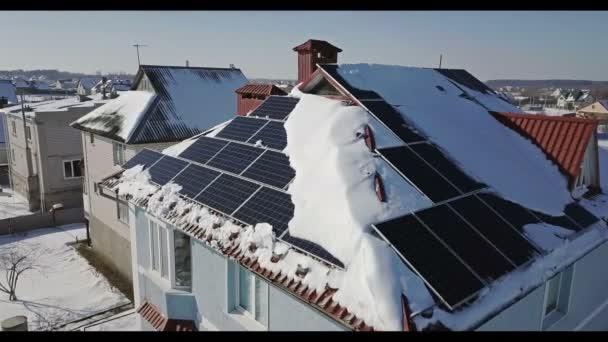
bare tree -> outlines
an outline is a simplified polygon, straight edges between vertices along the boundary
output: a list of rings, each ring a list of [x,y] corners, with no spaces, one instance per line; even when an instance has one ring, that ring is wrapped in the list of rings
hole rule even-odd
[[[0,246],[0,271],[4,271],[5,275],[5,283],[0,278],[0,291],[9,295],[9,300],[13,301],[17,300],[16,291],[19,278],[23,273],[28,271],[39,270],[38,260],[40,255],[40,249],[35,246],[22,243],[18,243],[3,247]]]

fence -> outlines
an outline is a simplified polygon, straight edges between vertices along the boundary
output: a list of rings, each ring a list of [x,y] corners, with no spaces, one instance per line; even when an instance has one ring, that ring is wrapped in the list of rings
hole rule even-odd
[[[56,226],[80,222],[84,222],[84,213],[83,208],[70,208],[59,210],[53,213],[49,212],[39,213],[28,215],[13,217],[0,220],[0,235],[4,235],[13,233],[17,233],[40,228]]]

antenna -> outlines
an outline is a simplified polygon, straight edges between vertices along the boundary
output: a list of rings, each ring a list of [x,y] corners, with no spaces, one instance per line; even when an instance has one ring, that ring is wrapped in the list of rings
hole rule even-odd
[[[149,45],[139,44],[134,44],[133,47],[136,47],[137,52],[138,64],[138,68],[140,65],[140,61],[139,48],[142,47],[146,47]]]
[[[442,54],[440,54],[439,69],[441,69],[442,63]]]

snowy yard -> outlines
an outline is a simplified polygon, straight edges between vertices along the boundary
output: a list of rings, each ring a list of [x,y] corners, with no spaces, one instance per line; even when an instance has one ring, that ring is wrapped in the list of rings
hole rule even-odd
[[[12,236],[0,236],[0,249],[13,246],[27,246],[38,251],[40,256],[37,260],[39,271],[35,270],[23,273],[19,280],[16,292],[18,300],[14,302],[8,301],[8,295],[0,292],[0,321],[15,315],[24,315],[28,317],[29,330],[45,330],[52,326],[69,322],[123,304],[130,302],[121,292],[111,286],[106,279],[102,276],[73,248],[65,243],[86,239],[86,231],[83,223],[78,223],[52,228],[43,228]],[[5,281],[4,271],[0,271],[0,281]]]
[[[109,318],[85,327],[83,327],[82,331],[139,331],[136,318],[138,314],[133,309],[121,313],[116,315]]]
[[[28,203],[20,194],[14,193],[12,189],[7,188],[3,188],[0,194],[0,219],[4,219],[6,218],[26,215],[33,214],[28,210],[29,208]]]

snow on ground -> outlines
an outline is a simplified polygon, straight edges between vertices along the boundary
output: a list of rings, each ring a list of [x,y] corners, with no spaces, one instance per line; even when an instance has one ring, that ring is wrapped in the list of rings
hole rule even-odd
[[[407,121],[411,121],[462,166],[464,170],[495,189],[506,198],[531,208],[553,215],[560,215],[565,205],[571,202],[565,178],[540,149],[493,118],[485,108],[470,100],[461,97],[462,91],[456,87],[441,74],[432,69],[427,69],[384,65],[354,64],[341,66],[337,69],[341,76],[353,86],[361,89],[377,91],[388,103],[396,106]],[[500,104],[503,111],[510,106],[511,111],[519,111],[516,107],[509,105],[505,102]],[[487,104],[491,103],[487,96],[483,96],[483,101]]]
[[[29,206],[27,200],[20,195],[9,188],[3,188],[0,194],[0,219],[2,219],[19,216],[28,215],[33,214],[29,210]]]
[[[138,324],[137,319],[137,314],[134,308],[120,313],[116,315],[82,328],[82,331],[139,331],[141,330]]]
[[[434,302],[421,280],[411,272],[385,242],[370,235],[370,225],[391,218],[432,205],[430,201],[420,194],[380,159],[374,157],[366,146],[362,137],[357,137],[356,132],[362,133],[365,125],[370,123],[371,118],[363,108],[355,106],[344,106],[341,102],[312,95],[301,95],[300,101],[291,113],[286,123],[288,144],[285,151],[290,156],[290,163],[297,172],[293,182],[288,189],[295,207],[294,216],[289,224],[290,234],[314,242],[322,246],[345,264],[347,272],[335,271],[330,278],[330,285],[338,289],[333,299],[370,324],[381,330],[401,330],[401,293],[413,294],[411,304],[413,310],[424,309]],[[375,194],[373,176],[377,172],[383,176],[387,197],[392,199],[385,203],[380,202]]]
[[[143,91],[128,91],[123,93],[117,98],[94,110],[74,122],[86,128],[102,131],[111,131],[117,128],[118,129],[114,134],[126,140],[130,137],[146,110],[150,105],[155,97],[154,93]]]
[[[7,295],[0,293],[0,321],[16,315],[27,315],[30,330],[42,330],[83,317],[123,304],[130,302],[121,292],[111,286],[105,278],[101,275],[74,249],[65,243],[86,239],[86,231],[83,223],[79,223],[51,228],[46,228],[29,231],[23,234],[0,236],[0,248],[25,244],[35,249],[41,257],[37,259],[40,266],[40,271],[31,271],[23,273],[18,283],[17,292],[18,301],[10,302]],[[0,271],[1,282],[5,279],[5,275]]]
[[[544,107],[542,111],[535,111],[529,110],[525,111],[526,113],[531,114],[541,114],[551,116],[562,116],[565,114],[570,114],[576,112],[572,110],[563,109],[555,108]]]

